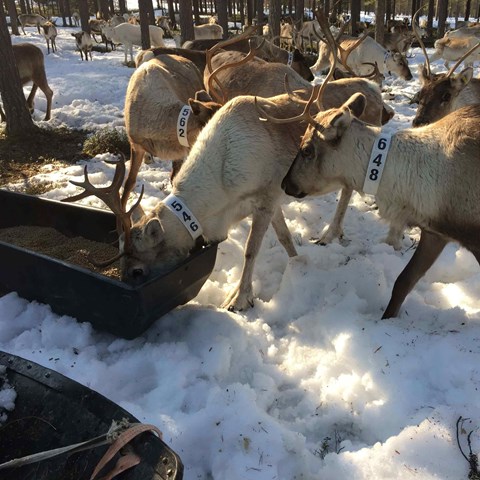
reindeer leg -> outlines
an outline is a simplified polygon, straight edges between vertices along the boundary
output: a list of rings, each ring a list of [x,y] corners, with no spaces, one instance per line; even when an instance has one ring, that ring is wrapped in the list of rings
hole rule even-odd
[[[411,291],[418,281],[432,265],[441,253],[448,241],[439,235],[422,229],[419,244],[414,254],[395,282],[390,301],[382,317],[384,319],[397,316],[400,308],[407,295]]]
[[[289,230],[285,222],[284,216],[280,206],[278,206],[275,210],[271,223],[280,242],[286,251],[289,257],[293,257],[297,255],[296,249],[293,243],[291,235]]]
[[[33,113],[34,109],[34,99],[38,86],[36,83],[33,83],[32,88],[29,95],[27,99],[27,105],[31,114]]]
[[[228,296],[220,308],[226,308],[231,311],[238,311],[253,307],[253,298],[252,279],[254,266],[256,258],[260,249],[263,238],[272,219],[274,211],[264,208],[262,209],[257,209],[253,212],[251,229],[245,246],[244,263],[239,284]]]
[[[341,191],[341,195],[332,221],[326,232],[322,236],[321,238],[315,241],[315,243],[321,245],[325,245],[331,243],[334,239],[343,237],[343,230],[342,226],[346,211],[350,201],[353,191],[351,188],[343,188]]]
[[[391,223],[387,236],[384,240],[384,242],[391,246],[396,250],[401,250],[402,246],[401,241],[403,237],[403,232],[405,229],[405,222],[401,219]]]

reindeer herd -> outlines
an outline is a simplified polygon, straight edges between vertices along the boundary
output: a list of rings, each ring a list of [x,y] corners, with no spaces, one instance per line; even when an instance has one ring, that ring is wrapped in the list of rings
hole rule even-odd
[[[139,54],[127,90],[125,104],[125,125],[131,148],[130,167],[125,181],[125,161],[120,160],[111,187],[94,188],[85,169],[84,193],[64,200],[73,201],[93,194],[106,202],[118,218],[119,253],[112,261],[120,259],[123,281],[137,283],[170,270],[203,245],[225,241],[232,226],[249,215],[252,219],[239,282],[221,306],[241,311],[254,305],[252,282],[255,262],[264,236],[270,224],[289,257],[298,254],[281,209],[286,194],[298,198],[342,190],[337,209],[326,233],[316,243],[325,244],[343,236],[342,223],[353,192],[375,194],[379,215],[391,224],[386,242],[398,249],[405,226],[418,226],[421,231],[420,243],[395,285],[383,318],[398,316],[403,301],[451,240],[470,250],[480,264],[480,187],[480,85],[469,65],[456,75],[455,70],[463,63],[475,62],[479,48],[478,27],[450,33],[446,38],[467,38],[468,48],[459,49],[453,67],[446,73],[432,74],[429,59],[414,18],[414,32],[427,60],[420,72],[422,88],[413,98],[419,105],[412,127],[387,136],[382,128],[395,113],[383,100],[381,88],[382,77],[391,73],[408,81],[413,77],[404,54],[387,50],[365,34],[358,38],[345,37],[342,29],[332,32],[325,16],[317,11],[318,35],[322,38],[317,61],[310,69],[300,50],[288,51],[249,31],[222,42],[199,39],[182,48],[168,48],[161,44]],[[146,154],[172,161],[171,194],[146,214],[140,206],[141,197],[129,208],[129,199],[136,186],[139,169]],[[312,86],[313,73],[329,68],[323,84]],[[41,88],[47,80],[37,80],[31,68],[30,79]]]

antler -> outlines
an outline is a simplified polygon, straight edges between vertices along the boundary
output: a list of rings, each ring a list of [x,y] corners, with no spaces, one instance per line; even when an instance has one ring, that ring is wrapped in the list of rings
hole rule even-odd
[[[333,75],[336,65],[337,58],[334,54],[334,60],[331,66],[328,74],[324,82],[320,85],[315,85],[302,113],[296,116],[282,119],[271,116],[258,104],[256,96],[255,99],[255,106],[262,116],[261,120],[267,120],[279,124],[284,124],[299,121],[306,121],[319,129],[322,128],[316,121],[309,111],[314,101],[317,103],[319,109],[322,110],[323,106],[321,102],[326,86]],[[328,41],[332,47],[334,43],[333,37],[328,27],[328,23],[323,13],[317,10],[316,15],[320,25]],[[288,93],[289,87],[288,80],[285,80],[286,86]]]
[[[130,253],[132,248],[130,231],[132,226],[131,217],[134,210],[140,203],[142,199],[144,191],[143,185],[139,198],[127,212],[124,208],[121,201],[120,190],[123,184],[126,169],[124,156],[122,155],[119,161],[108,161],[105,163],[116,164],[114,177],[110,186],[97,188],[90,181],[88,177],[88,169],[85,165],[84,172],[84,181],[82,182],[69,180],[71,184],[84,188],[84,192],[61,200],[64,202],[73,202],[93,195],[103,201],[111,210],[116,215],[117,231],[119,236],[124,232],[124,247],[123,252],[121,252],[111,259],[104,262],[96,262],[89,257],[89,260],[96,266],[102,268],[109,265],[126,254]]]
[[[333,76],[336,67],[337,61],[337,56],[335,52],[335,47],[336,43],[331,32],[329,28],[328,21],[323,13],[318,9],[315,14],[322,30],[330,47],[334,53],[333,58],[333,62],[327,75],[323,83],[317,98],[317,105],[320,111],[323,109],[323,105],[321,102],[321,100],[327,84]]]
[[[480,42],[479,42],[471,48],[457,61],[453,67],[451,67],[447,74],[447,78],[449,78],[463,61],[471,54],[480,46]]]
[[[214,55],[217,51],[225,47],[239,42],[245,39],[250,39],[254,35],[254,31],[247,31],[242,34],[232,38],[223,41],[216,44],[212,47],[206,51],[206,65],[208,69],[209,74],[211,74],[213,70],[212,64],[211,62]]]
[[[265,121],[267,120],[277,124],[284,124],[304,120],[314,125],[317,125],[316,121],[310,113],[311,106],[315,100],[320,91],[321,85],[315,85],[302,113],[294,117],[286,118],[277,118],[270,115],[259,105],[258,106],[257,97],[255,97],[255,105],[257,109],[262,116],[261,120]]]
[[[422,5],[416,12],[413,17],[412,20],[412,29],[419,43],[423,53],[424,53],[425,59],[425,65],[427,72],[427,73],[428,78],[431,74],[430,63],[428,55],[423,41],[416,22],[418,15],[420,12],[425,6],[426,5]]]
[[[340,61],[345,69],[352,73],[354,73],[347,63],[348,58],[352,51],[356,48],[365,40],[369,33],[367,30],[363,35],[352,44],[348,48],[344,49],[339,42],[335,42],[337,47],[340,55]]]
[[[209,75],[207,83],[208,91],[210,95],[215,98],[215,100],[222,104],[226,103],[226,97],[225,92],[223,87],[217,78],[219,72],[228,68],[235,67],[248,62],[254,57],[265,41],[265,39],[262,39],[261,43],[254,47],[253,44],[253,40],[249,38],[249,52],[244,58],[239,61],[228,64],[222,65],[212,72]],[[212,87],[213,81],[217,84],[222,94],[222,98],[221,100]]]

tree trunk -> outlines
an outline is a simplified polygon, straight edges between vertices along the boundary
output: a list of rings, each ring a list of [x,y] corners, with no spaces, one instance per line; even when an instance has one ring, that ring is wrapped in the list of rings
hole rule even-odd
[[[88,0],[79,0],[78,3],[80,19],[81,27],[82,30],[87,32],[90,33],[89,18],[89,11]]]
[[[175,29],[177,25],[176,23],[174,7],[173,0],[167,0],[168,6],[168,14],[173,28]]]
[[[270,0],[269,19],[269,24],[270,32],[271,36],[275,39],[275,44],[278,45],[280,44],[279,38],[280,34],[281,9],[281,0]]]
[[[14,35],[20,35],[20,33],[18,27],[17,13],[16,9],[15,2],[14,0],[7,0],[8,9],[8,13],[10,18],[10,24],[13,36]]]
[[[388,21],[392,19],[392,0],[386,0],[386,4],[385,11],[386,22],[388,23]],[[352,10],[353,8],[353,4],[354,0],[352,0]]]
[[[359,21],[360,23],[360,16],[361,4],[360,0],[351,0],[351,26],[350,24],[351,34],[356,37],[359,33],[358,26]]]
[[[385,0],[377,0],[375,10],[376,23],[375,30],[375,39],[379,44],[383,44],[384,38],[384,32],[385,22],[384,18],[385,14]]]
[[[228,38],[228,10],[227,0],[216,0],[216,8],[218,17],[218,21],[219,25],[223,28],[223,37],[224,39]]]
[[[417,11],[421,6],[420,0],[412,0],[411,13],[411,18],[413,18],[413,17]]]
[[[99,0],[99,8],[101,16],[104,20],[108,20],[110,17],[109,12],[108,1],[106,0]]]
[[[435,0],[429,0],[428,6],[427,27],[427,35],[430,39],[433,35],[433,22],[435,7]]]
[[[151,44],[150,40],[149,27],[148,3],[151,0],[139,0],[138,4],[139,8],[140,23],[141,33],[141,37],[142,49],[146,50],[150,48]]]
[[[240,23],[242,26],[245,25],[245,7],[244,0],[239,0],[239,5],[240,19]]]
[[[71,27],[72,27],[72,20],[71,13],[70,0],[64,0],[65,14],[68,19],[68,26]]]
[[[26,14],[27,12],[26,7],[25,0],[21,0],[19,1],[20,9],[22,14]]]
[[[265,23],[264,18],[264,0],[256,0],[257,20],[257,25],[259,28],[259,34],[261,34],[261,26],[262,28]]]
[[[200,15],[199,4],[199,0],[192,0],[193,2],[193,6],[194,20],[196,25],[199,25],[200,23]]]
[[[185,41],[194,39],[194,35],[192,13],[192,0],[182,0],[180,3],[180,20],[181,40],[182,45]]]
[[[122,15],[127,12],[126,5],[126,0],[118,0],[119,11],[120,15]]]
[[[465,9],[465,13],[464,20],[466,23],[469,19],[471,7],[471,0],[466,0]]]
[[[148,21],[150,25],[155,25],[155,14],[152,0],[147,0],[146,3],[147,13]]]
[[[2,2],[0,2],[0,63],[2,67],[0,70],[0,94],[2,98],[6,120],[6,136],[26,135],[31,134],[38,130],[32,119],[28,109],[14,55],[9,31],[8,30],[4,8]]]
[[[247,0],[247,25],[251,25],[253,24],[254,10],[253,1],[255,0]]]
[[[59,11],[60,9],[60,15],[62,18],[62,26],[64,27],[68,26],[67,25],[65,10],[65,5],[64,7],[65,0],[57,0]]]
[[[437,38],[440,38],[444,36],[445,31],[446,21],[448,10],[448,0],[438,0],[437,6],[438,10],[438,23]]]
[[[305,8],[305,4],[304,0],[296,0],[295,18],[297,25],[301,26],[303,23],[304,12]]]

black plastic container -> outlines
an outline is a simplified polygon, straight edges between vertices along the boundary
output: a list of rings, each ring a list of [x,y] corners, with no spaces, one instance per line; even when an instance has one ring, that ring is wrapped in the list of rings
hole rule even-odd
[[[0,291],[6,292],[15,291],[23,298],[49,304],[56,313],[69,315],[81,321],[88,321],[95,328],[129,339],[135,338],[147,329],[154,321],[174,308],[186,303],[196,296],[212,271],[215,264],[217,245],[208,246],[188,258],[174,270],[162,276],[155,277],[135,287],[81,267],[0,241]],[[111,244],[116,239],[114,215],[104,210],[79,206],[17,193],[0,190],[0,228],[24,225],[51,227],[68,236],[81,236],[87,239]]]
[[[109,430],[113,420],[119,422],[125,419],[130,423],[140,422],[128,412],[98,393],[54,371],[22,358],[0,351],[0,366],[6,366],[5,375],[8,383],[16,391],[15,407],[12,412],[7,412],[7,420],[0,429],[0,464],[18,458],[37,453],[83,442],[104,434]],[[51,459],[17,468],[1,469],[0,476],[1,480],[88,480],[96,465],[110,445],[106,445],[72,454],[66,453]],[[133,449],[142,459],[141,463],[116,477],[120,480],[181,480],[183,476],[183,465],[178,455],[153,433],[143,433],[132,442]],[[106,470],[110,470],[118,458],[118,454]]]

